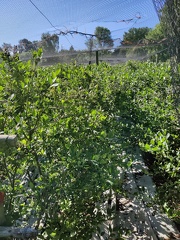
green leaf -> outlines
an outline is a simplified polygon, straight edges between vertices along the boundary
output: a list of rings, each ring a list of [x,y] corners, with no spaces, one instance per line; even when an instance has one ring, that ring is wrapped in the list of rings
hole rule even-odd
[[[49,235],[53,238],[56,236],[56,232],[53,232]]]

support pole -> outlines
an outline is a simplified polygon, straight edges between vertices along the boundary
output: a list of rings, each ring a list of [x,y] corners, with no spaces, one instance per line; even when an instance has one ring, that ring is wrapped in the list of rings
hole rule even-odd
[[[99,65],[99,60],[98,51],[96,51],[96,64]]]

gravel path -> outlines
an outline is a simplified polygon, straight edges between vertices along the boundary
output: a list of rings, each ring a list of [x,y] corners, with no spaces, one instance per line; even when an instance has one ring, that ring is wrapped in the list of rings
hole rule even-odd
[[[148,170],[143,161],[143,159],[138,148],[134,151],[134,160],[132,165],[130,169],[125,171],[119,167],[119,176],[124,183],[123,188],[126,193],[126,197],[117,196],[112,199],[111,207],[116,206],[116,212],[113,220],[106,222],[100,226],[102,232],[102,236],[94,233],[92,240],[119,239],[134,240],[138,239],[147,240],[167,240],[180,239],[180,234],[171,220],[164,214],[160,213],[159,209],[154,199],[156,189],[151,178],[148,174]],[[107,203],[105,208],[109,207]],[[119,237],[117,230],[119,230]],[[123,238],[120,237],[121,234]]]

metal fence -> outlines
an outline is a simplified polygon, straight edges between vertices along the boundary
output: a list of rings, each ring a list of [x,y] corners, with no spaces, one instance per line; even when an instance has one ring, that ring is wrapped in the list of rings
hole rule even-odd
[[[128,45],[115,48],[98,49],[91,51],[71,51],[65,50],[55,54],[47,54],[43,55],[41,61],[40,66],[48,66],[60,63],[63,64],[68,64],[73,63],[78,64],[82,64],[86,65],[89,64],[105,62],[112,65],[119,64],[123,63],[130,60],[135,60],[139,61],[150,60],[158,62],[159,61],[165,61],[169,55],[168,51],[167,41],[158,42],[147,44]],[[28,61],[31,57],[31,53],[22,53],[19,58],[23,61]]]
[[[180,62],[180,0],[166,0],[166,2],[164,8],[163,7],[164,14],[162,14],[162,21],[164,22],[165,26],[166,33],[168,38],[168,50],[170,55],[171,69],[172,84],[173,92],[174,104],[177,114],[179,123],[180,125],[180,69],[178,65]]]

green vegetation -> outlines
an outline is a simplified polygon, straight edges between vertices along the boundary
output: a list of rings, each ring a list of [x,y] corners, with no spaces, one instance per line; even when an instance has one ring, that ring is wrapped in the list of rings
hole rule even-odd
[[[123,193],[118,177],[117,165],[128,168],[132,160],[131,155],[133,148],[139,145],[143,151],[152,153],[155,158],[154,165],[154,175],[157,174],[165,180],[160,187],[160,193],[164,196],[159,199],[170,216],[179,221],[178,203],[180,205],[178,195],[180,183],[179,185],[179,145],[180,140],[177,117],[173,105],[169,63],[132,62],[122,65],[111,66],[107,64],[80,66],[75,64],[69,65],[59,65],[46,68],[37,66],[41,56],[41,50],[34,52],[32,60],[22,64],[17,55],[13,56],[2,53],[3,61],[0,66],[0,131],[6,134],[18,134],[19,144],[16,150],[9,151],[8,155],[1,153],[0,157],[0,168],[1,190],[6,191],[6,214],[7,224],[14,224],[15,220],[22,219],[26,222],[33,215],[37,220],[35,224],[41,230],[43,239],[89,239],[92,233],[97,230],[98,223],[108,217],[99,210],[101,205],[107,197],[103,196],[103,192],[109,189]],[[122,151],[127,153],[121,157]]]
[[[143,41],[141,40],[144,40],[146,35],[149,33],[150,29],[151,28],[145,27],[141,27],[143,28],[130,28],[127,33],[126,31],[123,36],[123,40],[125,44],[127,43],[134,44],[138,44],[138,43]]]
[[[98,26],[100,27],[96,27],[95,32],[97,44],[99,48],[113,47],[113,40],[111,36],[111,31],[107,28],[102,27]]]
[[[18,45],[13,47],[10,43],[4,43],[0,49],[0,53],[4,50],[8,51],[15,54],[19,52],[19,56],[22,61],[26,61],[30,59],[31,52],[36,50],[39,48],[43,48],[43,61],[41,62],[42,66],[55,64],[60,63],[73,63],[75,59],[79,63],[84,63],[95,62],[95,50],[99,50],[100,53],[107,62],[110,57],[110,61],[115,60],[116,57],[119,63],[119,57],[121,62],[126,58],[130,60],[135,59],[149,59],[152,61],[165,61],[170,58],[168,51],[168,45],[163,22],[162,22],[153,29],[147,27],[137,28],[131,28],[126,32],[124,34],[120,46],[110,51],[106,50],[109,48],[112,48],[114,44],[114,40],[112,39],[111,32],[108,28],[106,28],[99,26],[95,28],[94,34],[90,35],[85,42],[87,49],[86,51],[79,50],[75,50],[73,46],[68,49],[59,49],[60,44],[58,35],[55,34],[43,33],[40,41],[32,41],[32,42],[25,38],[20,40],[19,41]]]
[[[130,28],[128,32],[125,32],[123,36],[122,47],[115,50],[115,55],[118,54],[121,56],[126,57],[129,59],[135,59],[139,57],[142,58],[146,58],[148,55],[148,59],[158,62],[160,61],[164,62],[170,59],[170,54],[168,50],[168,43],[165,32],[163,23],[161,22],[158,24],[152,29],[146,27],[138,28]],[[128,46],[132,46],[129,49]]]

